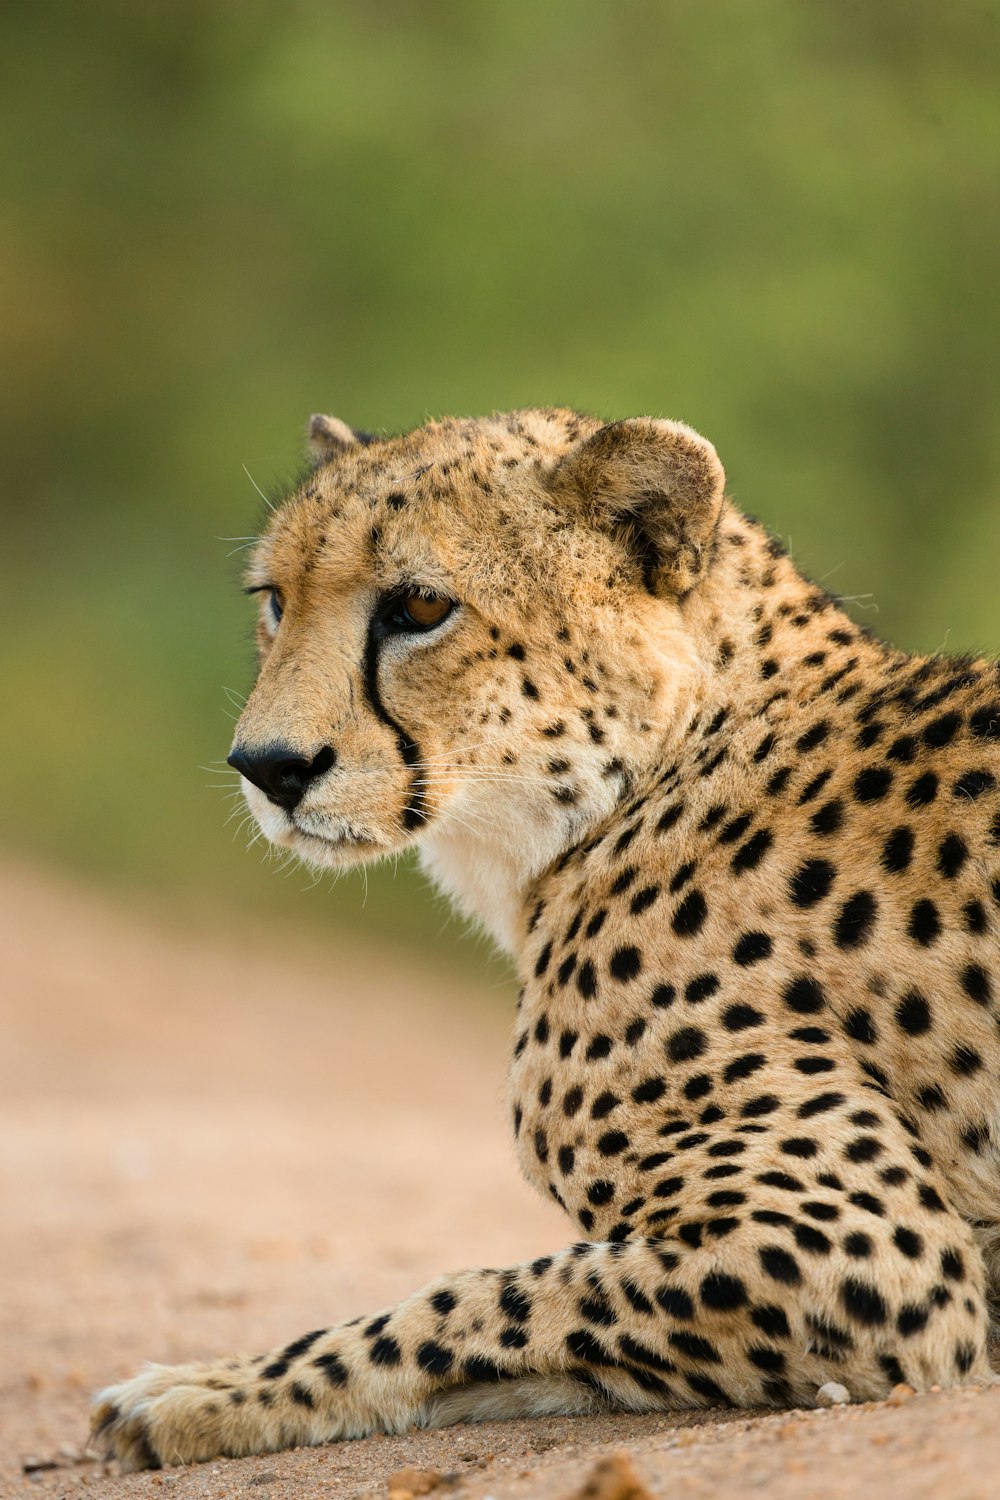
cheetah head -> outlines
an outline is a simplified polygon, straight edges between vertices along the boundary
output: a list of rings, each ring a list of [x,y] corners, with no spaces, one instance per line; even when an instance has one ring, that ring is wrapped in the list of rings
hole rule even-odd
[[[723,504],[723,471],[712,446],[681,423],[641,418],[606,425],[568,411],[529,410],[486,419],[437,421],[402,437],[374,440],[329,417],[313,417],[309,432],[316,465],[307,481],[278,509],[254,554],[246,584],[259,600],[259,675],[237,726],[230,762],[240,773],[247,802],[267,838],[316,866],[339,866],[394,853],[416,841],[438,882],[503,939],[509,895],[614,808],[656,756],[691,687],[698,660],[681,608],[706,568]]]

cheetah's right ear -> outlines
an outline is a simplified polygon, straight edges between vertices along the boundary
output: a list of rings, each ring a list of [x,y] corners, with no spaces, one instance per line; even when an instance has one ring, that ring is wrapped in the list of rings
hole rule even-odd
[[[647,585],[655,594],[681,597],[694,587],[706,567],[723,504],[724,470],[712,444],[682,422],[636,417],[608,424],[573,446],[559,462],[548,480],[551,490],[584,505],[588,518],[602,529],[620,534],[642,567]]]
[[[308,431],[308,440],[310,453],[315,466],[327,463],[350,448],[360,445],[366,446],[375,440],[372,434],[352,429],[347,423],[338,418],[321,414],[314,414],[309,418]]]

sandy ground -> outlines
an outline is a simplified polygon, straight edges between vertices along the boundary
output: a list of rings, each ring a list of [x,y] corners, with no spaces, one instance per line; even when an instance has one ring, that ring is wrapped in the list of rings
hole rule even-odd
[[[387,1497],[403,1500],[421,1486],[392,1477],[408,1466],[444,1476],[433,1493],[442,1500],[526,1500],[533,1496],[577,1497],[599,1459],[627,1451],[640,1483],[629,1497],[767,1494],[770,1500],[816,1500],[875,1495],[881,1500],[994,1500],[1000,1491],[1000,1388],[934,1394],[887,1404],[808,1413],[548,1420],[462,1427],[122,1478],[83,1454],[88,1392],[150,1358],[167,1362],[271,1345],[401,1297],[444,1268],[519,1260],[559,1246],[567,1237],[560,1215],[520,1183],[507,1141],[500,1099],[508,1020],[496,1002],[424,967],[331,938],[327,948],[292,954],[261,938],[185,938],[31,869],[6,865],[0,876],[0,1496],[135,1497]],[[606,1484],[600,1500],[629,1500],[628,1484]]]

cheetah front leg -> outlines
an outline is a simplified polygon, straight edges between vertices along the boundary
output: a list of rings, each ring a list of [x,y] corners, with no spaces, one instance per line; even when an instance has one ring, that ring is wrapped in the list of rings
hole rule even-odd
[[[655,1237],[611,1244],[589,1243],[503,1271],[469,1271],[442,1279],[377,1317],[310,1334],[266,1355],[203,1365],[153,1368],[99,1396],[92,1423],[96,1441],[127,1470],[237,1456],[457,1421],[526,1415],[577,1414],[601,1408],[638,1411],[720,1404],[751,1406],[813,1402],[818,1388],[830,1379],[844,1383],[856,1399],[881,1396],[901,1377],[918,1386],[986,1376],[984,1315],[976,1264],[960,1265],[976,1301],[936,1292],[931,1279],[917,1317],[894,1317],[875,1288],[847,1299],[837,1275],[857,1270],[832,1254],[796,1259],[767,1226],[745,1221],[723,1241],[708,1247]],[[946,1262],[956,1276],[961,1256]]]

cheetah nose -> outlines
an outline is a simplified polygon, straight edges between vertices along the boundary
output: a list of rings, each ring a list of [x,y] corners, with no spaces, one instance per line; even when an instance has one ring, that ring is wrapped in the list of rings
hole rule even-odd
[[[285,744],[275,743],[256,749],[234,748],[228,758],[228,764],[265,793],[269,800],[289,812],[298,804],[310,783],[332,768],[336,760],[336,753],[330,745],[324,746],[312,759],[296,754],[294,748]]]

